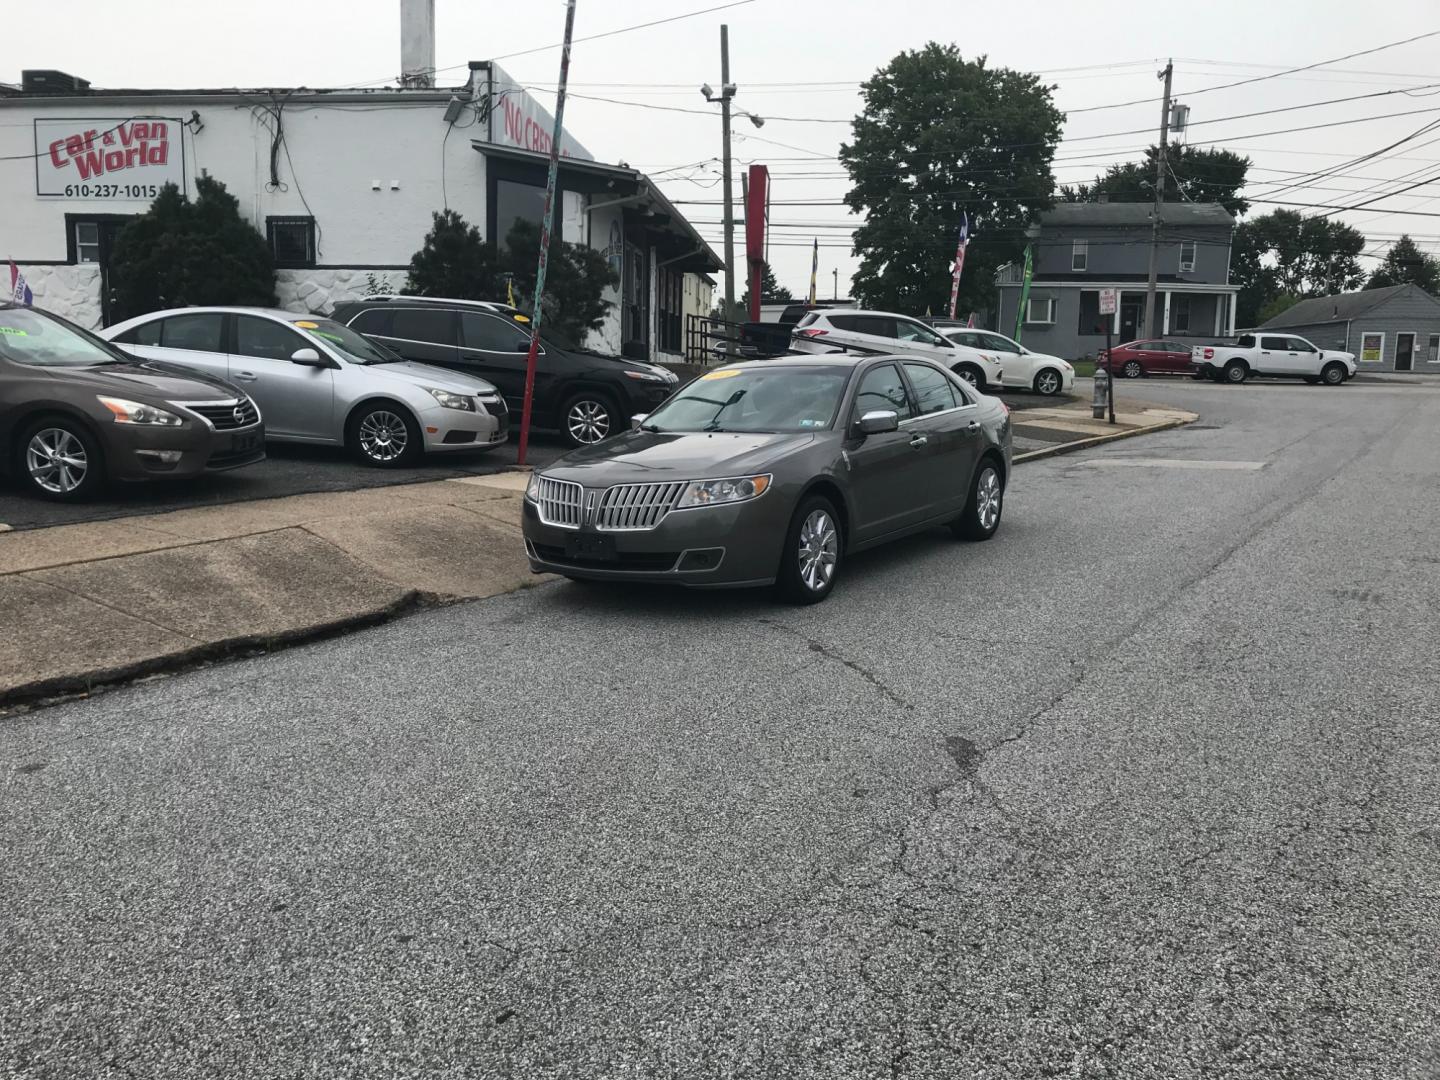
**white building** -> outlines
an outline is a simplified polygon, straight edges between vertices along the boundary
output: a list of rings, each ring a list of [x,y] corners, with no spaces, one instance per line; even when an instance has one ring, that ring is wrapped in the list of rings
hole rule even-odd
[[[465,83],[447,90],[424,86],[373,90],[103,90],[55,72],[26,72],[20,88],[0,84],[0,263],[13,258],[32,286],[37,304],[91,327],[108,322],[107,261],[112,240],[125,220],[144,212],[162,185],[172,181],[191,197],[202,171],[222,181],[275,254],[280,302],[290,309],[326,313],[334,303],[374,291],[398,291],[438,209],[454,208],[490,239],[502,242],[515,218],[541,219],[552,116],[492,62],[472,62]],[[647,177],[627,167],[601,164],[567,133],[562,143],[558,223],[561,239],[603,250],[621,283],[606,296],[613,304],[596,346],[644,359],[676,358],[684,350],[684,316],[708,290],[703,276],[722,268],[717,256]],[[407,3],[403,71],[423,73],[406,81],[423,83],[434,64],[433,24],[413,21],[429,0]]]

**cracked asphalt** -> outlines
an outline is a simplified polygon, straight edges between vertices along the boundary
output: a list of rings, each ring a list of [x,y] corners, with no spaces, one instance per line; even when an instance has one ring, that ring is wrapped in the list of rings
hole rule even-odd
[[[1440,1077],[1440,459],[1440,387],[1231,387],[1153,382],[1143,395],[1201,412],[1198,425],[1019,467],[995,541],[964,546],[939,531],[851,561],[837,594],[815,609],[776,608],[762,595],[622,591],[557,583],[267,657],[223,665],[0,721],[0,1076],[25,1078],[752,1077],[796,1078],[1275,1077],[1399,1080]],[[1257,471],[1093,465],[1109,457],[1265,462]]]

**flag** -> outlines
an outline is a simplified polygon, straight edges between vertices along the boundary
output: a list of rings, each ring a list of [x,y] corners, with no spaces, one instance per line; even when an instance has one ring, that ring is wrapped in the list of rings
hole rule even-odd
[[[513,288],[513,278],[507,275],[506,279],[507,295],[507,301],[509,306],[513,308],[517,306],[516,303]]]
[[[948,312],[948,318],[955,319],[959,285],[963,268],[965,254],[968,243],[968,213],[962,215],[962,223],[959,233],[952,277],[952,284]]]
[[[975,328],[976,324],[976,314],[973,310],[969,316],[967,322],[967,328]]]
[[[1019,342],[1021,337],[1033,272],[1033,246],[1027,244],[1020,297],[1016,315],[1015,340]]]
[[[812,305],[816,305],[817,299],[818,248],[818,236],[814,241],[812,260],[812,272],[811,276],[808,303]]]
[[[13,302],[29,306],[33,306],[33,293],[21,272],[13,260],[9,261],[10,272],[10,290],[9,297]]]

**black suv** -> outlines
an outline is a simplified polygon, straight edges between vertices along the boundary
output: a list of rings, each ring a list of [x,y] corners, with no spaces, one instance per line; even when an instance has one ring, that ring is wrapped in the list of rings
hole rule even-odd
[[[337,303],[331,317],[411,360],[472,373],[492,382],[505,398],[516,427],[522,411],[530,330],[528,317],[501,303],[395,296]],[[631,415],[651,412],[673,392],[679,377],[666,369],[588,350],[544,331],[536,368],[532,423],[538,428],[558,430],[572,446],[589,445],[628,429]]]

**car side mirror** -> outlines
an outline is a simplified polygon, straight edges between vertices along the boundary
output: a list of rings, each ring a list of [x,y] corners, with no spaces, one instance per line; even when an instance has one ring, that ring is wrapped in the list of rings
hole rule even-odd
[[[899,417],[897,412],[890,410],[878,410],[863,414],[857,423],[858,430],[861,435],[871,435],[896,431],[899,427]]]
[[[648,417],[648,414],[634,414],[630,419],[630,426],[632,431],[639,431]]]
[[[290,357],[291,362],[300,366],[319,367],[329,367],[328,363],[324,360],[316,349],[306,347],[295,350]]]

